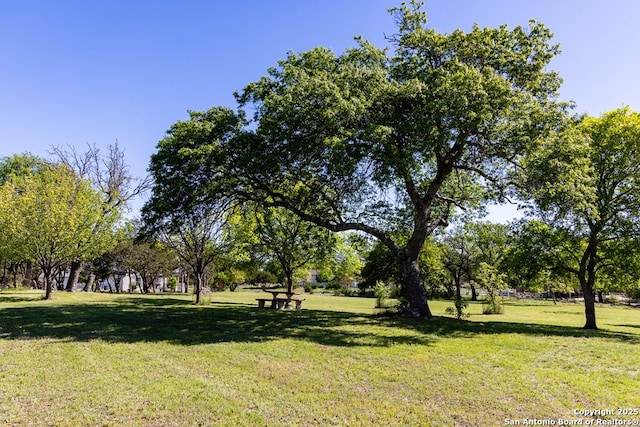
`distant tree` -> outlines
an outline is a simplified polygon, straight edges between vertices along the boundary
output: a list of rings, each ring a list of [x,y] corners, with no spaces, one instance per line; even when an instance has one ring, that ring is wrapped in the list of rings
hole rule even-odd
[[[221,258],[227,244],[223,239],[223,208],[207,210],[208,206],[202,206],[192,210],[187,216],[184,212],[180,214],[181,224],[157,228],[158,239],[177,254],[180,259],[190,267],[195,278],[195,303],[200,305],[202,293],[207,285],[207,273],[214,263]]]
[[[143,241],[134,243],[130,248],[130,252],[126,256],[126,264],[118,266],[119,271],[123,272],[123,268],[130,269],[136,277],[140,279],[135,281],[141,285],[141,291],[145,293],[156,292],[156,283],[158,279],[171,277],[178,266],[177,254],[166,245],[158,241]],[[122,254],[116,254],[117,257]]]
[[[39,157],[29,153],[25,153],[23,154],[15,154],[5,157],[0,160],[0,185],[17,178],[28,176],[37,173],[51,163]]]
[[[365,263],[362,269],[361,274],[364,280],[361,284],[362,287],[369,288],[373,288],[378,281],[389,283],[394,283],[402,286],[402,282],[400,272],[397,264],[393,256],[387,247],[377,240],[365,257]],[[419,261],[421,276],[425,283],[425,287],[429,296],[433,297],[443,295],[446,291],[447,275],[447,271],[442,261],[442,248],[437,244],[433,238],[428,238],[420,253]]]
[[[191,269],[196,280],[195,287],[196,303],[200,303],[201,292],[205,285],[205,273],[212,263],[221,257],[223,247],[227,248],[228,243],[224,238],[223,227],[230,202],[228,198],[211,197],[197,193],[194,189],[203,179],[214,179],[219,174],[209,166],[215,162],[213,158],[215,154],[209,144],[224,138],[238,129],[239,121],[235,115],[224,109],[213,109],[205,113],[190,113],[191,120],[174,124],[168,131],[166,136],[158,143],[157,152],[152,156],[149,169],[153,180],[151,196],[142,209],[143,227],[140,234],[147,236],[156,236],[177,252],[180,257]],[[197,162],[187,160],[198,157]]]
[[[595,306],[595,292],[607,277],[607,273],[625,264],[630,265],[629,257],[635,257],[635,251],[628,249],[635,248],[640,232],[640,142],[640,114],[623,108],[603,114],[600,118],[586,117],[574,126],[556,134],[539,147],[529,159],[525,167],[527,174],[527,193],[535,202],[531,211],[541,219],[543,224],[535,227],[548,235],[547,244],[553,248],[553,258],[545,258],[548,262],[547,267],[570,274],[577,278],[584,296],[586,322],[584,328],[597,329]]]
[[[505,281],[513,287],[534,292],[548,291],[553,298],[556,291],[574,292],[574,287],[579,285],[564,266],[571,264],[571,252],[575,241],[563,237],[563,233],[559,230],[555,230],[538,220],[528,220],[514,224],[508,248],[501,263],[501,270],[506,273]]]
[[[128,208],[128,203],[149,189],[150,183],[150,177],[139,178],[132,175],[125,160],[125,154],[116,141],[116,143],[107,147],[106,155],[102,153],[95,145],[88,145],[86,151],[80,153],[73,147],[59,147],[55,146],[51,148],[51,153],[56,157],[58,162],[71,168],[78,176],[91,182],[96,190],[102,195],[103,201],[102,209],[106,218],[115,211],[121,213]],[[70,273],[66,288],[67,292],[75,289],[82,267],[82,261],[73,259],[70,265]]]
[[[473,280],[481,287],[487,291],[487,297],[483,309],[483,314],[503,314],[503,305],[500,299],[500,291],[505,288],[504,274],[499,272],[498,268],[485,262],[480,262]]]
[[[449,274],[453,283],[453,287],[448,287],[448,297],[458,300],[462,300],[461,289],[464,281],[471,284],[473,264],[475,260],[473,256],[474,249],[472,240],[464,227],[458,226],[445,235],[442,241],[442,249],[441,254],[442,264]],[[474,285],[473,290],[472,300],[477,300],[477,295]],[[451,295],[453,290],[456,295]]]
[[[261,254],[265,258],[271,258],[276,260],[283,274],[288,292],[293,292],[294,278],[297,271],[306,267],[322,263],[334,249],[336,239],[330,232],[313,224],[303,220],[285,209],[252,205],[248,205],[243,218],[244,235],[251,234],[255,237],[252,244],[254,250]]]
[[[105,217],[101,204],[101,198],[88,181],[82,179],[65,165],[51,165],[34,174],[26,176],[19,180],[5,182],[0,189],[0,233],[4,238],[5,253],[9,252],[15,260],[33,260],[40,268],[44,277],[46,293],[45,298],[52,299],[54,273],[65,264],[74,259],[91,259],[108,250],[111,243],[115,225],[120,217],[115,212]]]
[[[330,253],[326,256],[324,261],[316,264],[319,278],[323,281],[334,281],[338,282],[343,286],[347,286],[359,280],[361,271],[364,266],[364,258],[370,247],[370,242],[366,239],[354,233],[346,234],[340,233],[334,235],[335,243]]]

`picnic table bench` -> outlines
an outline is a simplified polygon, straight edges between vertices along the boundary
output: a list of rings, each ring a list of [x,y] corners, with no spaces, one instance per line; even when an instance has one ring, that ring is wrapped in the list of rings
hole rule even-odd
[[[291,308],[291,303],[294,302],[296,310],[301,310],[302,301],[305,299],[293,298],[294,295],[300,295],[294,292],[263,290],[266,292],[272,294],[272,298],[257,298],[259,308],[267,308],[267,303],[269,303],[268,308],[276,309]],[[286,295],[286,297],[279,297],[280,293]]]

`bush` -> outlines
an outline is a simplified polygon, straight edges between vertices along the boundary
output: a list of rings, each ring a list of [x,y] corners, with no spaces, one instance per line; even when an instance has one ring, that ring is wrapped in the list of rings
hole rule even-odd
[[[640,287],[636,287],[631,289],[627,292],[629,298],[636,300],[636,299],[640,299]]]
[[[379,308],[384,307],[384,304],[391,294],[391,290],[385,283],[381,281],[377,281],[374,287],[374,295],[376,298],[376,307]]]
[[[338,280],[332,280],[330,281],[329,281],[326,287],[327,289],[337,291],[341,291],[344,287],[344,285]]]
[[[503,302],[494,297],[495,298],[490,298],[482,302],[483,314],[504,314],[504,306]]]
[[[457,297],[454,301],[454,307],[448,307],[445,309],[445,313],[451,315],[455,315],[457,319],[462,319],[470,316],[470,314],[463,311],[468,307],[468,303],[461,297]]]
[[[355,288],[345,287],[342,293],[344,296],[351,297],[359,296],[361,294],[360,293],[359,289]]]

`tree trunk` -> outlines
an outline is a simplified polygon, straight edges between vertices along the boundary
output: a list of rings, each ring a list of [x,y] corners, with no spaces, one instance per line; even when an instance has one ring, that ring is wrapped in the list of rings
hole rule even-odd
[[[146,294],[150,293],[149,284],[149,276],[146,274],[144,273],[140,275],[141,279],[141,283],[142,291],[145,295]]]
[[[455,298],[456,290],[456,284],[455,279],[454,281],[445,286],[446,290],[446,299],[451,300]]]
[[[18,269],[17,265],[14,265],[13,272],[13,287],[16,288],[18,287],[17,282],[18,273]]]
[[[408,302],[408,306],[404,311],[403,315],[408,317],[429,319],[433,317],[427,302],[427,296],[425,287],[421,277],[417,260],[418,254],[409,254],[405,253],[400,255],[398,260],[406,297]]]
[[[590,329],[595,330],[597,329],[595,307],[595,298],[594,293],[592,289],[588,290],[583,288],[585,309],[586,322],[583,329]]]
[[[73,292],[77,286],[80,274],[82,270],[82,261],[72,261],[70,268],[70,274],[67,281],[66,285],[65,290],[69,292]]]
[[[285,271],[287,288],[287,292],[291,293],[292,291],[293,293],[293,271],[289,270],[287,271]]]
[[[204,273],[196,273],[195,294],[195,304],[198,305],[202,303],[202,293],[204,277]]]
[[[88,279],[88,280],[83,289],[84,293],[85,292],[93,291],[93,286],[95,282],[95,274],[91,273],[90,272]]]
[[[22,285],[26,287],[30,287],[32,286],[33,274],[33,265],[31,261],[26,261],[26,264],[24,278],[22,282]]]
[[[471,292],[471,301],[477,301],[478,299],[477,291],[474,285],[470,284]]]
[[[53,289],[52,282],[53,282],[52,273],[50,269],[44,269],[43,267],[44,283],[45,291],[45,295],[44,299],[47,300],[52,300]]]
[[[598,233],[592,232],[589,243],[585,251],[581,265],[580,272],[578,276],[583,293],[584,298],[586,322],[583,329],[597,330],[595,307],[595,294],[594,290],[596,277],[595,276],[596,267],[597,241],[595,236]]]
[[[189,287],[189,275],[187,272],[184,277],[184,293],[188,293]]]

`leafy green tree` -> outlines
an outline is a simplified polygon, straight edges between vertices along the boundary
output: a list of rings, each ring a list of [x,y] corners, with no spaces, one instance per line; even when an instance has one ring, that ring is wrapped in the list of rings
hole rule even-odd
[[[142,241],[136,242],[130,246],[126,252],[116,254],[117,270],[121,272],[130,271],[138,278],[140,278],[141,290],[145,293],[156,292],[156,281],[162,277],[171,277],[178,266],[177,254],[166,245],[158,241]]]
[[[462,300],[461,289],[464,280],[471,283],[473,266],[472,243],[464,227],[457,227],[446,235],[442,241],[442,249],[441,253],[443,266],[448,271],[453,283],[453,287],[448,286],[448,297],[454,297],[451,292],[455,290],[455,300]],[[473,288],[473,300],[478,299],[474,287]]]
[[[295,272],[313,264],[320,264],[332,251],[335,245],[335,239],[330,232],[313,224],[303,220],[283,208],[263,207],[254,205],[245,212],[244,220],[245,234],[247,230],[256,237],[252,245],[254,250],[266,258],[276,259],[284,276],[288,293],[293,291]]]
[[[153,178],[152,195],[142,209],[142,217],[144,224],[141,234],[148,236],[162,236],[161,240],[173,248],[191,269],[196,279],[195,287],[196,303],[200,303],[200,292],[204,289],[207,269],[219,258],[229,243],[224,238],[224,222],[229,203],[227,198],[220,198],[200,190],[206,180],[219,180],[221,172],[217,171],[215,148],[220,140],[226,138],[239,130],[240,122],[235,114],[224,108],[216,108],[204,113],[190,112],[190,119],[173,125],[168,131],[166,136],[158,144],[158,151],[152,156],[149,169]]]
[[[8,181],[34,174],[41,170],[50,163],[39,157],[29,153],[25,153],[23,154],[15,154],[5,157],[0,160],[0,184],[3,184]]]
[[[373,289],[378,282],[391,283],[399,284],[401,282],[400,273],[397,264],[393,258],[393,256],[387,247],[378,241],[376,241],[371,249],[365,256],[365,262],[360,273],[364,280],[359,285],[362,291],[369,289]]]
[[[222,237],[222,210],[207,210],[204,205],[199,209],[194,209],[189,216],[180,215],[184,222],[177,227],[158,228],[160,240],[175,252],[191,269],[195,278],[195,287],[194,291],[196,304],[202,303],[202,293],[208,285],[207,274],[215,262],[221,258],[227,244]]]
[[[45,298],[52,299],[52,284],[55,272],[68,262],[75,259],[92,259],[109,249],[119,216],[115,212],[106,217],[101,208],[101,198],[88,181],[81,179],[67,167],[60,165],[50,165],[33,174],[24,176],[21,180],[7,181],[0,189],[0,232],[3,236],[4,253],[9,253],[16,260],[31,260],[38,265],[42,272],[46,289]]]
[[[640,147],[640,114],[623,108],[605,113],[601,118],[585,117],[577,125],[557,134],[536,150],[526,164],[528,191],[535,203],[532,209],[543,221],[537,228],[548,236],[546,241],[537,239],[553,248],[554,257],[545,259],[550,268],[570,274],[577,278],[584,296],[586,329],[597,329],[595,306],[595,292],[625,264],[633,263],[628,258],[635,257],[633,249],[640,233]]]
[[[508,247],[508,238],[509,226],[483,221],[477,222],[468,222],[446,234],[442,240],[442,262],[452,278],[455,289],[455,306],[458,319],[463,316],[463,310],[467,304],[462,300],[461,289],[463,281],[467,282],[471,288],[473,301],[477,300],[476,286],[486,287],[491,301],[495,301],[494,294],[499,290],[492,287],[498,283],[501,287],[505,282],[485,280],[489,277],[498,277],[498,271]],[[497,304],[489,304],[496,309]],[[496,271],[488,275],[489,270]]]
[[[484,314],[502,314],[504,309],[500,296],[500,290],[505,288],[504,274],[500,273],[496,267],[484,262],[480,262],[474,279],[478,284],[478,285],[487,290],[487,298],[484,304],[483,311]]]
[[[399,33],[391,37],[393,54],[363,41],[339,56],[322,47],[298,54],[291,53],[259,81],[250,84],[237,95],[242,109],[253,111],[252,123],[244,124],[244,112],[234,115],[228,110],[218,108],[191,116],[189,147],[175,153],[180,169],[167,168],[163,182],[172,187],[172,197],[163,201],[173,208],[200,198],[223,194],[284,208],[309,221],[335,232],[354,230],[372,235],[386,246],[397,265],[408,304],[404,314],[417,317],[432,317],[418,261],[424,242],[437,228],[445,226],[456,208],[476,205],[485,197],[501,195],[506,176],[530,143],[564,119],[564,107],[555,101],[560,78],[545,69],[559,48],[549,44],[552,34],[541,24],[532,21],[527,28],[474,28],[469,32],[438,33],[426,25],[426,16],[417,2],[394,9]]]
[[[324,262],[316,263],[315,266],[322,281],[331,281],[338,282],[344,287],[356,282],[360,279],[360,274],[364,265],[364,258],[370,247],[368,240],[354,233],[345,234],[343,233],[334,234],[335,242],[330,254],[325,258]]]
[[[498,268],[509,246],[509,239],[511,230],[508,225],[486,221],[469,222],[465,227],[468,231],[470,240],[473,244],[474,256],[478,262],[475,263],[485,262]]]
[[[107,217],[114,211],[122,212],[128,208],[129,202],[149,188],[150,181],[148,177],[142,179],[133,177],[125,160],[125,154],[116,141],[116,143],[107,147],[106,154],[101,152],[99,148],[94,145],[88,145],[86,151],[80,153],[73,147],[52,147],[52,153],[57,159],[58,163],[66,165],[80,177],[90,181],[103,198],[103,211]],[[80,260],[72,260],[70,267],[70,272],[66,287],[66,291],[73,291],[77,284],[83,265]]]
[[[506,274],[505,280],[511,287],[535,292],[548,291],[555,300],[555,292],[574,292],[574,288],[579,285],[566,269],[565,265],[570,265],[576,241],[570,238],[560,230],[555,230],[539,220],[529,220],[514,224],[507,249],[501,263],[500,269]]]
[[[176,228],[192,219],[195,212],[207,205],[204,210],[218,209],[227,205],[226,198],[220,198],[218,193],[211,191],[209,187],[221,181],[225,172],[225,165],[220,165],[221,158],[220,145],[239,133],[243,120],[228,108],[211,108],[206,112],[189,112],[190,118],[185,121],[179,121],[171,126],[166,135],[157,145],[157,152],[152,155],[149,168],[153,181],[150,198],[142,208],[143,232],[151,235],[161,228]]]

